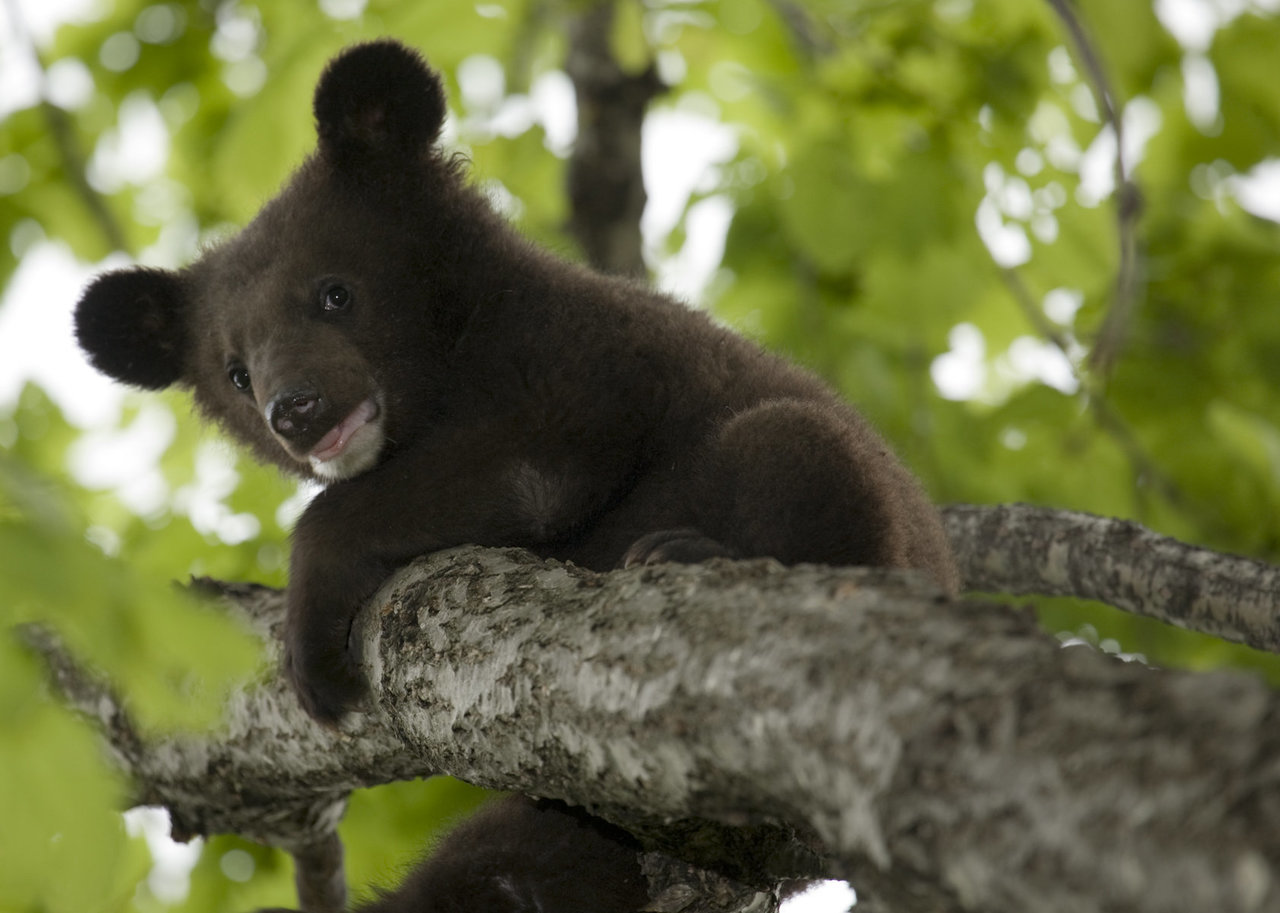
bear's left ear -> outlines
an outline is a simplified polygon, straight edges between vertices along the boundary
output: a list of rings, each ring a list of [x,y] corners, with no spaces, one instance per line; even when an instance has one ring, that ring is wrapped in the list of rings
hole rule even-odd
[[[380,40],[351,47],[330,62],[318,82],[313,104],[321,153],[340,164],[357,164],[370,157],[381,158],[388,154],[415,156],[437,139],[446,115],[445,95],[439,77],[418,53],[393,40]]]
[[[96,369],[120,381],[148,389],[162,389],[176,383],[183,376],[186,360],[185,291],[177,274],[166,270],[139,267],[107,273],[98,277],[82,296],[75,313],[76,338]]]

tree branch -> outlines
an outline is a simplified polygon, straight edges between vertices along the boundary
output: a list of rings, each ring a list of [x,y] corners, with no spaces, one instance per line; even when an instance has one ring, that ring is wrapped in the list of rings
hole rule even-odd
[[[302,845],[297,845],[290,850],[295,866],[295,882],[300,909],[313,913],[342,913],[346,909],[347,891],[344,862],[344,847],[336,829],[336,820],[333,828],[328,834],[316,841]]]
[[[342,843],[336,829],[346,809],[346,790],[293,793],[282,783],[264,789],[261,784],[249,784],[247,789],[221,793],[212,803],[201,795],[199,760],[201,737],[178,737],[188,748],[175,754],[165,750],[161,740],[145,738],[111,688],[81,667],[54,632],[32,623],[17,629],[21,641],[46,659],[53,685],[65,702],[96,722],[103,731],[112,761],[131,778],[135,790],[129,805],[164,805],[170,812],[172,838],[184,842],[194,837],[219,833],[235,833],[285,849],[294,858],[296,883],[301,907],[311,913],[342,913],[347,902]],[[197,589],[221,595],[264,636],[264,642],[277,654],[284,606],[279,591],[255,585],[223,584],[206,579],[197,582]],[[231,716],[254,715],[270,711],[261,701],[245,702],[245,694],[233,700]],[[228,776],[235,778],[237,758],[233,752],[216,760]],[[256,751],[251,735],[245,734],[241,751]],[[178,766],[177,776],[157,773],[172,764]],[[285,704],[297,703],[284,693]]]
[[[781,23],[787,28],[787,32],[797,52],[807,59],[813,59],[832,53],[836,46],[818,27],[810,10],[806,5],[795,0],[769,0],[769,4]]]
[[[956,505],[944,510],[944,520],[968,590],[1019,595],[1033,594],[1094,599],[1124,610],[1270,652],[1280,653],[1280,615],[1277,611],[1277,595],[1280,591],[1280,567],[1185,544],[1128,521],[1026,505],[983,507]]]
[[[599,270],[621,275],[646,276],[639,222],[647,200],[641,168],[641,132],[647,104],[664,89],[653,64],[638,74],[627,73],[613,56],[609,44],[613,18],[613,2],[601,2],[573,20],[570,29],[570,48],[564,66],[574,85],[578,112],[578,135],[568,166],[568,194],[571,210],[568,228],[586,255],[588,262]]]
[[[363,614],[357,634],[374,689],[372,710],[339,734],[312,724],[279,682],[264,682],[233,702],[225,733],[152,739],[139,751],[121,751],[143,795],[209,830],[280,831],[282,818],[263,824],[263,811],[329,801],[359,786],[442,771],[482,785],[562,798],[627,827],[654,848],[756,883],[817,872],[852,879],[862,896],[908,910],[1048,911],[1210,909],[1224,913],[1269,908],[1280,902],[1280,834],[1273,826],[1280,804],[1274,773],[1280,745],[1276,697],[1248,676],[1176,674],[1118,662],[1085,648],[1060,649],[1024,612],[975,602],[949,603],[915,576],[874,570],[779,566],[769,560],[652,567],[602,575],[504,550],[466,548],[423,558],[388,581]],[[822,849],[822,865],[802,851],[807,844]]]
[[[1090,364],[1105,382],[1124,347],[1140,294],[1137,223],[1142,207],[1142,195],[1127,166],[1124,149],[1123,114],[1107,73],[1088,33],[1069,0],[1047,0],[1065,26],[1104,120],[1112,129],[1116,144],[1116,153],[1113,162],[1119,263],[1114,284],[1114,294],[1089,359]]]
[[[67,180],[86,208],[92,220],[97,225],[110,249],[128,252],[130,248],[125,230],[110,208],[106,200],[88,181],[85,158],[76,139],[74,128],[66,111],[52,102],[49,97],[47,68],[44,59],[27,29],[20,5],[16,0],[4,0],[15,35],[26,48],[37,71],[41,112],[58,151]]]
[[[1141,494],[1145,485],[1165,498],[1168,503],[1208,530],[1222,531],[1222,518],[1187,496],[1174,479],[1168,475],[1141,443],[1130,425],[1109,402],[1102,387],[1079,363],[1068,335],[1054,326],[1037,302],[1017,269],[1002,268],[999,273],[1023,314],[1039,335],[1057,348],[1070,366],[1077,383],[1086,391],[1084,400],[1099,429],[1123,451],[1134,472],[1135,490]]]

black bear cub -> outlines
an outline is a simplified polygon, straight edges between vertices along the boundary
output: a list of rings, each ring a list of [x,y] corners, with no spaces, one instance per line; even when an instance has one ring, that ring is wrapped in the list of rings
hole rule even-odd
[[[661,560],[689,561],[717,555],[774,557],[782,561],[925,568],[949,589],[956,579],[939,519],[913,478],[866,423],[817,379],[657,292],[567,263],[525,242],[462,177],[458,159],[435,144],[447,111],[440,79],[415,52],[389,40],[352,47],[328,65],[314,96],[319,148],[245,229],[179,272],[134,268],[103,275],[85,292],[76,314],[78,339],[96,367],[123,382],[156,390],[174,384],[190,387],[201,410],[266,461],[329,484],[301,516],[293,537],[287,632],[288,669],[306,709],[324,721],[357,707],[366,686],[346,649],[354,613],[394,568],[421,553],[466,543],[522,547],[597,570]]]
[[[635,913],[649,900],[647,884],[638,861],[638,845],[623,831],[558,803],[515,798],[489,804],[449,834],[423,865],[412,871],[399,888],[359,907],[359,913]],[[280,908],[259,913],[294,913]]]
[[[655,291],[565,262],[523,240],[465,180],[458,158],[436,144],[447,111],[440,79],[416,53],[392,41],[352,47],[327,66],[314,95],[318,148],[248,226],[180,271],[130,268],[98,277],[78,303],[77,338],[100,371],[144,388],[188,387],[202,411],[265,461],[328,484],[300,518],[293,537],[286,632],[287,671],[306,710],[331,722],[360,705],[367,686],[347,649],[356,611],[394,568],[422,553],[464,543],[518,547],[599,570],[659,561],[695,561],[716,555],[926,569],[948,590],[956,587],[956,574],[938,517],[916,482],[867,423],[815,378]]]

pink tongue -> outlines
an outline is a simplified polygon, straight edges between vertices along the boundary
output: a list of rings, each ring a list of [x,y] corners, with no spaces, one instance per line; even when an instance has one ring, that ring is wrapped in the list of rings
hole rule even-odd
[[[345,449],[353,433],[377,415],[377,405],[370,399],[366,399],[335,427],[325,434],[312,450],[310,457],[323,461],[335,458]]]

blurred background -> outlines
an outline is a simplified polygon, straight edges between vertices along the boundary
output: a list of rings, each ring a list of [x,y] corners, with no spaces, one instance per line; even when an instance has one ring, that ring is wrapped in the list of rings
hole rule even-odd
[[[643,126],[645,262],[657,284],[825,376],[884,431],[940,503],[1024,501],[1129,518],[1186,541],[1275,561],[1280,550],[1280,186],[1280,0],[1081,0],[1068,6],[1056,0],[616,0],[608,50],[629,73],[653,65],[668,88],[653,101]],[[575,258],[564,177],[577,130],[574,87],[565,70],[569,26],[596,4],[584,0],[380,0],[139,2],[132,0],[2,0],[0,29],[0,626],[41,619],[115,682],[148,728],[212,726],[226,691],[266,671],[254,640],[219,615],[181,601],[169,582],[196,574],[283,584],[288,528],[311,493],[246,459],[197,422],[182,394],[133,394],[93,374],[74,348],[69,319],[80,291],[95,272],[133,262],[176,267],[250,218],[313,145],[309,97],[322,64],[348,42],[389,34],[421,49],[445,77],[452,109],[444,141],[470,159],[473,178],[531,238]],[[160,811],[120,812],[128,790],[111,772],[90,728],[47,696],[42,667],[9,637],[0,644],[0,911],[234,911],[292,902],[291,866],[284,855],[226,836],[182,847],[167,841]],[[395,883],[439,822],[474,807],[480,792],[448,781],[394,785],[357,794],[343,827],[351,884]],[[1234,664],[1280,680],[1270,658],[1092,605],[1053,599],[1037,607],[1048,629],[1142,661],[1196,668]]]

